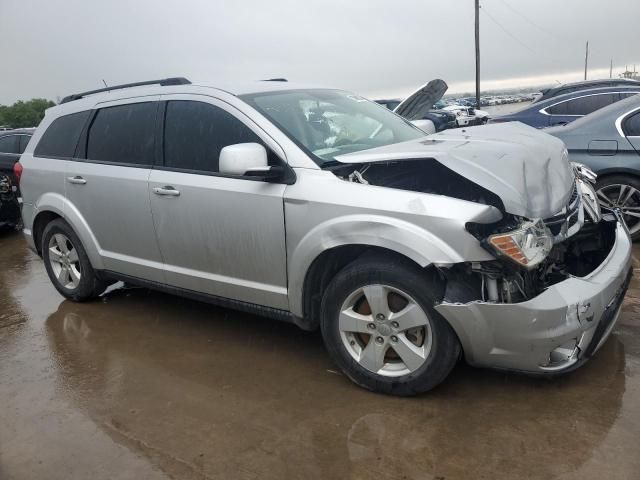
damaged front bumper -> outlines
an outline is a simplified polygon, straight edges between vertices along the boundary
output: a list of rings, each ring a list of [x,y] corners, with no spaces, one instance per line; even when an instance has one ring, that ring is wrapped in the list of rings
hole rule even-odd
[[[549,287],[536,297],[520,303],[494,303],[479,301],[464,303],[442,303],[435,308],[454,328],[462,344],[467,361],[472,365],[537,373],[563,372],[575,368],[599,349],[610,333],[615,323],[631,277],[631,241],[625,226],[618,221],[615,230],[615,242],[607,257],[594,271],[583,277],[572,276]]]

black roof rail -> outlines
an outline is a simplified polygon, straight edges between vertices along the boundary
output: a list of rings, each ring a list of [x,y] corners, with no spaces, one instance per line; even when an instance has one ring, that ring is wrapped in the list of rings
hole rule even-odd
[[[289,81],[285,78],[271,78],[267,79],[260,80],[262,81],[279,82],[287,82]]]
[[[98,93],[121,89],[141,86],[150,85],[170,86],[175,85],[183,85],[192,84],[189,80],[183,77],[172,77],[163,79],[146,81],[110,86],[103,88],[70,95],[65,97],[61,100],[61,104],[80,99],[86,96]]]

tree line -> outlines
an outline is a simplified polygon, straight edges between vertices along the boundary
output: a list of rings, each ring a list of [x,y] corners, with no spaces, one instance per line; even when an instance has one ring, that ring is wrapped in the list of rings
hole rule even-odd
[[[44,116],[46,109],[56,105],[53,101],[41,98],[37,98],[26,101],[18,101],[10,106],[0,105],[0,126],[4,127],[17,128],[36,127],[40,122]]]

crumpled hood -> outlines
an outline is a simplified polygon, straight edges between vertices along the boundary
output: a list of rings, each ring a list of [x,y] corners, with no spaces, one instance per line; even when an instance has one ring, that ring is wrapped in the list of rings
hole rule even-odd
[[[573,189],[574,177],[563,142],[541,131],[517,122],[506,123],[449,130],[420,139],[338,156],[336,160],[343,163],[365,163],[432,158],[459,174],[494,193],[500,197],[508,213],[529,218],[547,218],[559,213],[567,204]]]

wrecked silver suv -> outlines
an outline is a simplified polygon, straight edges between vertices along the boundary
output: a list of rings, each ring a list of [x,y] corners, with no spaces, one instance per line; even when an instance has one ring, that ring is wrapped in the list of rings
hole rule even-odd
[[[60,106],[50,109],[21,158],[24,232],[32,247],[42,256],[53,285],[66,297],[80,302],[101,295],[109,284],[120,280],[288,321],[308,330],[320,328],[329,353],[342,371],[359,385],[375,391],[403,395],[425,392],[443,381],[460,357],[473,365],[543,374],[572,370],[593,355],[612,330],[630,278],[631,243],[625,226],[617,217],[601,215],[587,169],[569,164],[563,142],[520,123],[475,127],[428,136],[401,117],[356,95],[336,90],[297,88],[288,83],[266,82],[220,89],[196,86],[181,78],[121,86],[67,97]]]

